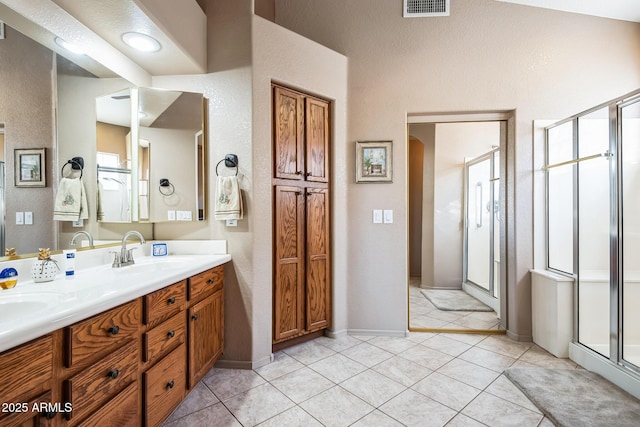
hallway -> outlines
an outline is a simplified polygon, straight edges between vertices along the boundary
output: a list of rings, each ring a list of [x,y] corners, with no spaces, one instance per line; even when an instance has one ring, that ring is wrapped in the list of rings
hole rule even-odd
[[[411,333],[408,338],[361,336],[348,336],[337,339],[324,337],[276,353],[273,363],[253,371],[214,368],[192,392],[166,423],[165,427],[192,426],[403,426],[554,426],[501,372],[512,366],[575,369],[576,364],[567,359],[557,359],[534,344],[516,342],[504,336],[461,334]]]

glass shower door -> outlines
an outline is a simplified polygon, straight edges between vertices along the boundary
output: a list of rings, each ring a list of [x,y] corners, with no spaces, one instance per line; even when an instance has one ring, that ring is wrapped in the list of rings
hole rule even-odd
[[[494,156],[497,152],[491,152],[466,163],[466,226],[465,249],[465,272],[464,276],[465,282],[474,284],[488,293],[493,297],[497,297],[495,289],[497,288],[494,278],[495,262],[494,257],[496,241],[495,233],[498,228],[495,223],[497,216],[496,192],[498,188],[495,170]]]

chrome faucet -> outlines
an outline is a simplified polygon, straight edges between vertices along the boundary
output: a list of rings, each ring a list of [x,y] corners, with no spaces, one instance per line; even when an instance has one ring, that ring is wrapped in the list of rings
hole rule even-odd
[[[86,237],[88,241],[90,247],[94,247],[94,241],[92,236],[89,232],[82,230],[74,233],[70,241],[70,246],[75,246],[76,244],[76,239],[80,236],[82,235]]]
[[[127,239],[131,236],[137,237],[140,241],[141,245],[147,243],[142,235],[142,234],[134,230],[132,230],[125,233],[122,239],[122,245],[120,253],[114,252],[115,254],[114,260],[112,266],[113,268],[117,268],[134,264],[135,263],[132,252],[135,248],[127,249],[126,246]]]

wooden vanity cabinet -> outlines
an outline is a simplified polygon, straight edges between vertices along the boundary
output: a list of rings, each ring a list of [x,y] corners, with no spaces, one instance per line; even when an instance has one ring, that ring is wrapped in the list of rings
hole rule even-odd
[[[224,345],[224,311],[223,307],[224,297],[223,288],[224,266],[219,266],[189,278],[189,292],[190,298],[188,312],[189,354],[189,380],[188,384],[189,388],[194,387],[213,366],[222,354]]]
[[[56,414],[46,407],[42,407],[40,403],[52,403],[51,390],[53,386],[53,338],[50,334],[0,354],[0,405],[2,405],[0,415],[0,426],[47,426],[51,425]]]
[[[224,327],[223,314],[223,266],[219,266],[61,329],[0,354],[0,404],[12,402],[21,404],[14,413],[0,413],[0,427],[75,426],[159,426],[183,400],[186,394],[211,368],[222,353]],[[70,406],[72,411],[64,412]]]

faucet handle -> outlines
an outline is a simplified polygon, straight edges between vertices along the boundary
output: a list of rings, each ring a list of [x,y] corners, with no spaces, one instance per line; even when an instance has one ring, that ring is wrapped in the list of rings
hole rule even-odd
[[[109,251],[109,252],[114,254],[114,259],[112,264],[112,268],[120,268],[122,260],[121,261],[120,253],[117,251]]]
[[[123,261],[128,263],[133,264],[134,262],[132,251],[138,249],[137,247],[132,247],[134,248],[127,249],[126,254],[126,259],[123,260]]]

